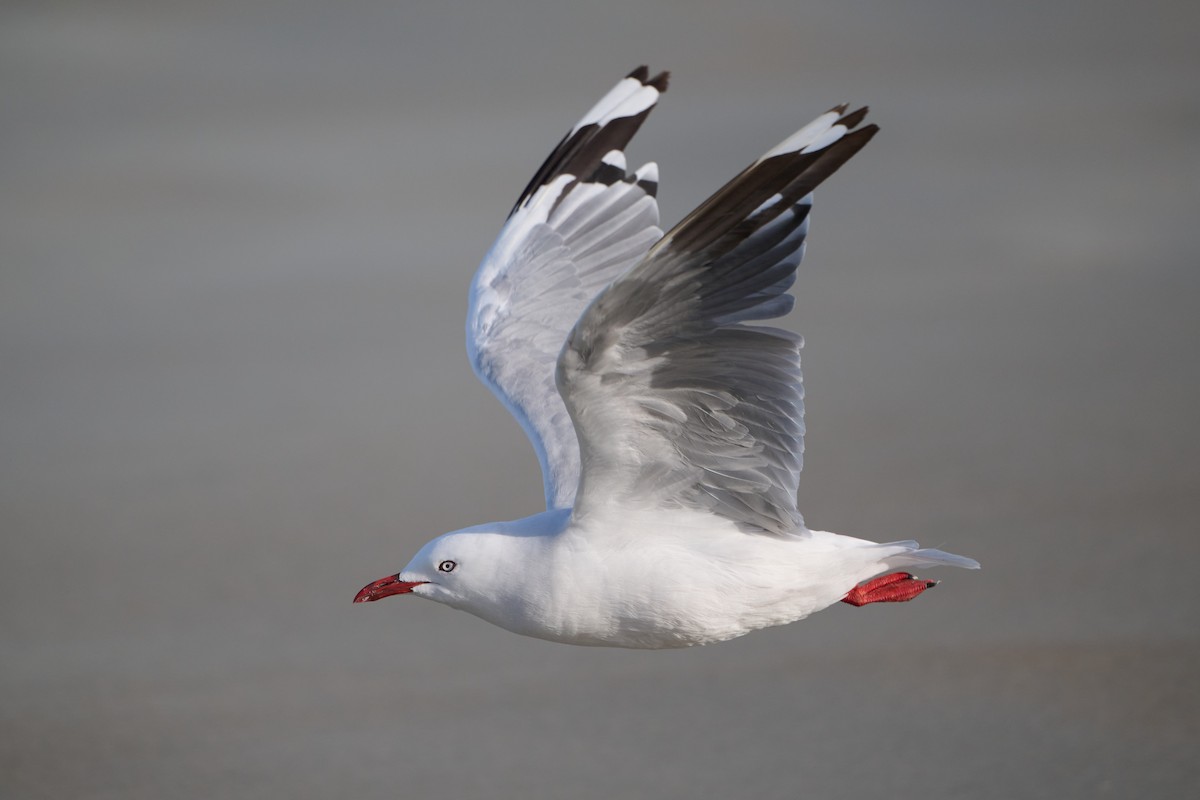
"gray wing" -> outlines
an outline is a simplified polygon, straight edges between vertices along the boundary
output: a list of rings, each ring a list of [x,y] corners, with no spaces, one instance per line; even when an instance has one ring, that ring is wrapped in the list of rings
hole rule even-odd
[[[571,507],[578,482],[580,460],[576,435],[554,381],[555,364],[568,332],[597,293],[639,260],[661,236],[656,199],[657,169],[653,162],[628,175],[622,151],[667,88],[667,72],[651,78],[643,66],[622,80],[567,133],[521,194],[495,244],[478,269],[472,284],[467,322],[467,349],[475,372],[517,418],[533,444],[542,469],[547,509]]]
[[[579,518],[611,504],[701,508],[736,521],[743,529],[780,533],[803,526],[795,504],[803,449],[803,396],[800,365],[801,337],[782,330],[744,323],[785,315],[794,303],[789,291],[802,256],[813,189],[863,147],[878,129],[873,124],[854,131],[867,109],[846,114],[843,106],[831,110],[760,158],[665,235],[638,265],[613,283],[588,307],[571,333],[558,364],[557,380],[580,439],[585,464],[574,511]]]

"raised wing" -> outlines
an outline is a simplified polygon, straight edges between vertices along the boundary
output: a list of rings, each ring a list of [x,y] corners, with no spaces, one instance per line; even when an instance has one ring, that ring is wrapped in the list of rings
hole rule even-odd
[[[557,382],[578,432],[585,463],[574,513],[581,518],[616,500],[626,510],[639,505],[701,508],[731,519],[747,530],[783,533],[803,526],[795,502],[803,449],[803,396],[800,365],[801,337],[786,331],[744,323],[786,315],[795,300],[788,293],[803,253],[813,189],[863,147],[878,130],[873,124],[854,131],[867,109],[846,114],[845,105],[829,111],[767,153],[690,214],[655,245],[643,261],[608,287],[588,308],[573,329],[558,363]]]
[[[474,370],[519,421],[536,449],[542,470],[547,508],[571,508],[578,482],[580,461],[576,434],[554,382],[555,363],[567,335],[585,307],[609,283],[640,260],[661,236],[656,200],[657,168],[652,162],[628,175],[622,151],[667,88],[667,72],[650,78],[646,67],[640,67],[620,82],[569,131],[534,176],[514,206],[499,237],[477,271],[472,285],[467,322],[467,348]]]

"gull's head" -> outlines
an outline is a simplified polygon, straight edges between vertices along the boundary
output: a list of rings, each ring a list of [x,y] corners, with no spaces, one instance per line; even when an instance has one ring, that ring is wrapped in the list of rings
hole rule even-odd
[[[443,535],[427,543],[400,572],[375,581],[362,588],[354,598],[355,603],[371,602],[395,595],[412,594],[457,607],[468,605],[473,598],[488,592],[503,570],[509,548],[504,546],[509,538],[480,531],[461,531]]]

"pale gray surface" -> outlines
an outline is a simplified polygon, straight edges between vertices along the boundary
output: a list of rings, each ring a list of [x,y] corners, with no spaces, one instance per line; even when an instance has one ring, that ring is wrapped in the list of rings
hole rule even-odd
[[[1200,792],[1200,593],[1196,592],[1200,298],[1200,68],[1195,4],[918,2],[686,3],[501,4],[483,1],[424,10],[374,3],[8,3],[0,14],[0,525],[0,796],[19,798],[840,798],[1185,797]],[[908,606],[831,609],[806,622],[702,650],[654,653],[577,649],[516,637],[462,614],[418,600],[351,606],[359,586],[401,567],[424,539],[449,528],[536,511],[542,488],[521,431],[470,374],[461,340],[468,279],[525,180],[572,120],[619,76],[641,62],[675,71],[675,83],[630,153],[662,164],[664,217],[668,224],[797,125],[838,101],[869,102],[884,132],[819,195],[794,325],[805,334],[810,433],[801,503],[810,524],[879,539],[912,537],[981,559],[983,572],[941,571],[944,585]]]

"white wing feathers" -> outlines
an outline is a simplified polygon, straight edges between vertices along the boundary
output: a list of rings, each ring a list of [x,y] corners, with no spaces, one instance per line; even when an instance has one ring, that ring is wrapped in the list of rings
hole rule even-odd
[[[863,147],[878,129],[873,124],[851,132],[865,116],[866,108],[847,114],[843,105],[828,112],[760,158],[665,235],[638,264],[602,291],[573,328],[557,366],[557,382],[578,433],[585,463],[574,513],[578,519],[615,503],[632,512],[637,503],[704,509],[732,520],[745,530],[782,533],[803,528],[795,502],[803,448],[803,402],[798,335],[744,322],[781,316],[791,309],[793,298],[787,293],[802,255],[812,190]]]
[[[567,133],[521,194],[495,244],[478,269],[472,285],[467,322],[467,348],[474,370],[516,417],[534,445],[542,469],[547,508],[571,508],[580,470],[577,438],[554,381],[555,363],[568,332],[595,294],[638,261],[661,236],[656,201],[657,167],[650,163],[627,175],[623,150],[667,87],[667,73],[650,78],[644,66],[624,78]]]

